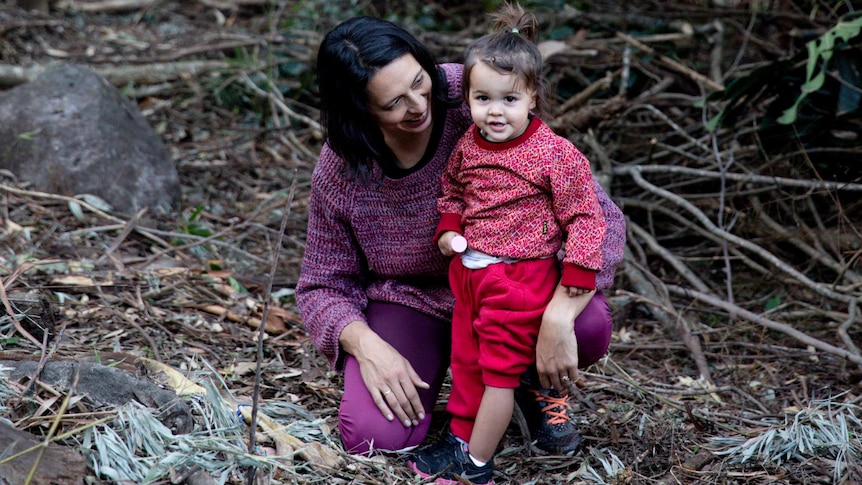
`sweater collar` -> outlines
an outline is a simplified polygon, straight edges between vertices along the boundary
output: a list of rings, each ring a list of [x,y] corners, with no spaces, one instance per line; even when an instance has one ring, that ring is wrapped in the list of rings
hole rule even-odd
[[[514,139],[503,142],[491,142],[484,138],[479,132],[478,126],[474,124],[471,129],[476,143],[480,148],[495,151],[500,151],[509,149],[520,145],[526,141],[541,126],[542,122],[538,117],[533,117],[525,131],[520,135]]]

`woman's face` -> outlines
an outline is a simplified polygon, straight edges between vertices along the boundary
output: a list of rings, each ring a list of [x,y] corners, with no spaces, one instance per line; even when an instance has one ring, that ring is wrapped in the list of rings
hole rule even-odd
[[[369,111],[385,135],[396,137],[420,133],[431,128],[431,99],[432,79],[411,54],[406,54],[381,69],[370,79],[367,87],[369,100],[368,105]]]

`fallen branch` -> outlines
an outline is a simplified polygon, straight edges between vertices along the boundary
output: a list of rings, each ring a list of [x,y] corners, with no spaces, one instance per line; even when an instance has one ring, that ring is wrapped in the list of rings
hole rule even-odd
[[[857,284],[862,283],[862,277],[856,272],[852,270],[850,265],[846,263],[842,264],[824,251],[819,250],[794,235],[786,228],[770,217],[764,210],[760,201],[757,197],[750,197],[749,199],[757,210],[758,215],[769,231],[780,236],[790,242],[813,260],[832,270],[841,277],[846,279],[850,284]]]
[[[636,263],[631,250],[627,246],[625,259],[621,267],[629,281],[637,293],[646,297],[664,303],[660,306],[651,306],[650,312],[662,323],[666,333],[679,336],[690,352],[702,379],[707,387],[713,386],[709,367],[698,338],[690,332],[693,324],[682,314],[677,311],[669,300],[664,284],[644,267]]]
[[[843,182],[833,182],[818,180],[808,180],[758,175],[747,173],[738,173],[728,172],[723,175],[726,179],[745,183],[758,184],[771,187],[794,187],[812,190],[862,191],[862,184]],[[718,179],[723,176],[717,171],[698,169],[676,165],[639,165],[618,166],[613,169],[615,175],[629,175],[634,171],[645,173],[678,174],[714,179]]]
[[[112,13],[141,9],[153,5],[158,0],[104,0],[98,1],[82,2],[71,0],[64,0],[56,4],[57,8],[87,13],[103,13],[107,12]]]
[[[826,297],[846,303],[853,300],[853,296],[833,291],[828,285],[816,282],[812,280],[767,250],[758,245],[736,235],[717,227],[704,213],[690,202],[671,192],[660,188],[646,181],[636,167],[631,167],[629,174],[639,186],[668,200],[686,209],[705,228],[730,242],[735,244],[756,254],[781,271],[793,277],[805,286]]]
[[[724,89],[723,85],[698,72],[693,70],[682,64],[656,52],[653,48],[622,32],[617,31],[615,36],[636,48],[656,58],[657,62],[662,64],[671,69],[687,76],[696,82],[704,85],[713,90],[719,91]]]
[[[629,221],[627,225],[635,235],[646,243],[650,250],[657,254],[670,264],[673,268],[693,286],[700,291],[707,293],[712,293],[712,290],[687,266],[677,257],[671,252],[663,247],[645,230],[636,223]]]
[[[276,0],[198,0],[198,2],[206,6],[221,9],[229,10],[244,6],[262,6],[276,4]]]
[[[237,65],[227,61],[205,60],[199,61],[180,61],[176,62],[120,66],[103,66],[97,65],[89,66],[90,70],[103,77],[116,87],[123,87],[130,83],[145,84],[156,84],[189,76],[198,77],[215,72],[225,72],[237,70]],[[33,81],[52,64],[27,67],[0,65],[0,87],[10,87]]]
[[[786,324],[774,321],[756,314],[750,311],[720,299],[714,296],[699,292],[686,288],[668,284],[667,290],[677,295],[694,298],[699,301],[724,310],[737,316],[758,324],[775,331],[781,332],[795,339],[804,344],[851,361],[862,367],[862,357],[859,353],[836,347],[821,340],[812,337]]]

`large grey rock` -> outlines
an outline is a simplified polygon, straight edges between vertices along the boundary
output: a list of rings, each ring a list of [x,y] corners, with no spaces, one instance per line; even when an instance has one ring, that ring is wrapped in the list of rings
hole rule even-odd
[[[29,182],[34,189],[64,195],[93,194],[105,200],[118,212],[132,214],[145,206],[160,213],[176,208],[180,191],[177,170],[160,138],[149,125],[136,106],[100,76],[82,67],[73,65],[59,65],[47,69],[35,80],[0,94],[0,167],[10,170],[19,180]]]
[[[84,396],[83,402],[97,409],[122,405],[134,400],[148,407],[160,409],[158,419],[175,433],[180,434],[191,432],[194,424],[189,405],[183,401],[172,391],[161,388],[151,382],[140,379],[121,369],[93,363],[80,363],[68,361],[51,361],[46,363],[38,379],[63,392],[73,390],[77,395]],[[34,361],[14,361],[0,360],[0,367],[8,370],[8,380],[17,382],[32,378],[39,364]]]

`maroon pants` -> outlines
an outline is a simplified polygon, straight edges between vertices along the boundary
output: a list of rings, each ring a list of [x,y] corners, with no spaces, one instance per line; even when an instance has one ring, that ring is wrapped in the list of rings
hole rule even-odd
[[[449,366],[450,356],[451,328],[449,321],[434,318],[405,306],[370,300],[366,313],[369,326],[410,361],[416,371],[432,387],[426,391],[420,390],[420,396],[426,411],[426,418],[415,427],[406,427],[397,421],[387,421],[376,407],[362,379],[356,359],[348,355],[345,362],[344,375],[344,390],[339,412],[339,428],[344,449],[349,453],[362,454],[372,449],[397,450],[418,445],[423,441],[428,431],[432,410]],[[579,366],[584,368],[598,361],[608,350],[612,329],[611,311],[602,292],[597,292],[573,324],[578,342]]]

